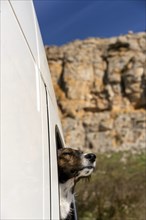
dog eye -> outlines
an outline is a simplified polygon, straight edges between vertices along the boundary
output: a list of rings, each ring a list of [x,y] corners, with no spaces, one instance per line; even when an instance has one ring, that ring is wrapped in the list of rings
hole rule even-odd
[[[76,154],[78,156],[80,156],[84,153],[82,151],[78,151]]]

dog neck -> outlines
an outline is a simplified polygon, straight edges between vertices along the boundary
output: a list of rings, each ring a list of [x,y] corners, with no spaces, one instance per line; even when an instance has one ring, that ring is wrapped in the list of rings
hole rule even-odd
[[[61,219],[66,219],[68,215],[71,211],[71,204],[73,201],[75,182],[74,178],[72,178],[63,183],[60,183],[60,197]]]

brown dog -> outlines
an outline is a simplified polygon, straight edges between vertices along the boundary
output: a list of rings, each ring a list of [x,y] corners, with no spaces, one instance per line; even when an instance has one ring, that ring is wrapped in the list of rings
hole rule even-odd
[[[73,197],[74,189],[75,185],[77,181],[82,178],[89,177],[93,171],[95,167],[96,163],[96,155],[92,153],[84,153],[78,150],[75,150],[71,148],[63,148],[58,150],[58,170],[59,174],[60,194],[60,203],[61,215],[61,219],[66,219],[69,215],[71,211],[71,205],[73,201],[74,195]]]

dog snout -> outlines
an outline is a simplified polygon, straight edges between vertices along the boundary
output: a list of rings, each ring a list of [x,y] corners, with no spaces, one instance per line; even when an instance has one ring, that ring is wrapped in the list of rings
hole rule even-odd
[[[93,163],[96,159],[96,155],[92,153],[88,153],[90,154],[86,154],[85,157],[87,159],[91,162]]]

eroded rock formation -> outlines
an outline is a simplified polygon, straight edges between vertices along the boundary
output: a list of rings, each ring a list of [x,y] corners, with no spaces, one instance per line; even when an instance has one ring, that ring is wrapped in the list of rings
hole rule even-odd
[[[137,151],[142,150],[146,147],[146,136],[145,132],[146,126],[146,67],[146,33],[142,33],[134,34],[130,33],[122,36],[107,39],[91,38],[82,41],[78,40],[71,43],[58,47],[54,46],[46,46],[46,52],[56,94],[66,142],[66,144],[77,148],[91,148],[96,152],[127,150]]]

